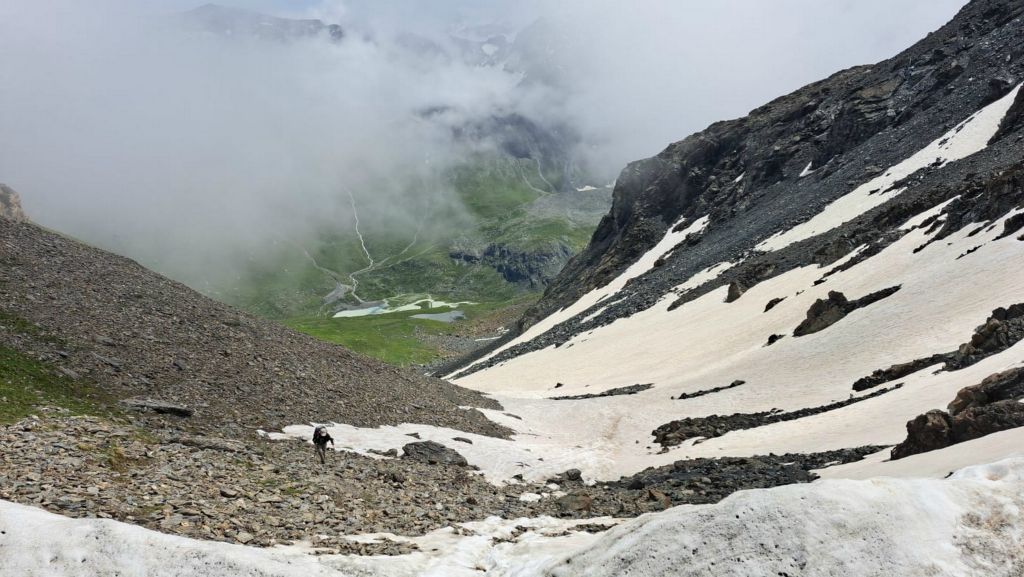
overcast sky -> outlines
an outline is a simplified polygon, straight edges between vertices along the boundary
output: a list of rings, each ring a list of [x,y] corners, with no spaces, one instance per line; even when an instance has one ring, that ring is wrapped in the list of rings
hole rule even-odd
[[[339,46],[311,42],[286,45],[195,37],[168,25],[170,15],[200,4],[178,0],[2,0],[0,8],[0,179],[21,192],[28,214],[37,221],[138,258],[178,277],[191,262],[207,267],[257,249],[271,237],[301,235],[308,227],[350,222],[347,188],[403,228],[421,199],[408,197],[409,181],[420,181],[464,155],[442,132],[414,120],[414,111],[433,105],[451,105],[469,116],[494,110],[523,112],[539,119],[568,122],[598,147],[592,158],[601,174],[614,176],[628,161],[650,155],[714,121],[739,116],[771,99],[851,65],[875,62],[895,54],[952,18],[964,0],[474,0],[224,1],[228,5],[289,17],[318,17],[356,32]],[[499,23],[518,29],[540,19],[552,30],[551,58],[563,85],[558,95],[517,89],[517,74],[403,52],[390,43],[404,31],[439,40],[464,25]]]

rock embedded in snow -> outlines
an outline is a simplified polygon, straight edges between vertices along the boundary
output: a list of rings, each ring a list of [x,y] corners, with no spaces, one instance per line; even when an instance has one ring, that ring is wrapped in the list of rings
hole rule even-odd
[[[794,329],[793,336],[799,337],[815,333],[825,329],[839,321],[852,312],[888,297],[900,290],[901,286],[895,286],[877,291],[853,301],[849,301],[840,291],[829,291],[827,299],[819,299],[813,303],[807,312],[806,319]]]
[[[907,362],[892,365],[886,369],[878,369],[854,382],[853,390],[862,391],[880,384],[902,378],[927,367],[940,364],[944,365],[945,370],[959,370],[973,365],[991,356],[1004,351],[1024,339],[1024,304],[1015,304],[1008,307],[999,307],[993,311],[984,324],[977,328],[969,341],[962,344],[955,351],[934,354]]]
[[[427,463],[433,465],[452,465],[462,467],[468,466],[467,460],[460,454],[456,451],[434,441],[421,441],[406,444],[403,448],[403,458],[415,460]]]
[[[892,459],[900,459],[911,455],[935,450],[1009,429],[1024,426],[1024,405],[1019,401],[1024,400],[1024,369],[1018,368],[988,376],[979,384],[961,389],[948,407],[948,412],[934,409],[907,422],[907,439],[892,449]]]
[[[926,452],[943,448],[953,444],[952,428],[948,414],[940,410],[933,410],[916,417],[907,423],[908,438],[892,449],[891,456],[894,460],[915,454]]]

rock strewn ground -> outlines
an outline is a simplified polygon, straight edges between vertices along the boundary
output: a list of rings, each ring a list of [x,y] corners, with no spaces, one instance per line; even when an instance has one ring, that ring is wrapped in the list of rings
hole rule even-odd
[[[713,503],[737,490],[813,481],[810,469],[861,458],[878,448],[865,448],[814,454],[682,461],[617,481],[586,486],[577,471],[568,471],[543,485],[516,483],[497,488],[467,467],[428,464],[405,458],[374,459],[346,452],[330,452],[326,466],[316,462],[311,444],[292,441],[268,441],[254,435],[243,439],[195,436],[151,420],[147,430],[122,419],[62,416],[59,410],[47,410],[12,425],[0,427],[0,499],[33,505],[67,516],[111,518],[178,535],[259,546],[307,541],[326,552],[369,554],[398,554],[410,551],[411,544],[388,541],[358,544],[343,537],[362,533],[390,532],[402,535],[419,535],[438,528],[497,515],[506,519],[547,515],[564,517],[633,516],[684,503]],[[541,498],[524,500],[519,497],[528,493]]]
[[[518,500],[521,492],[542,489],[531,485],[497,488],[462,467],[434,466],[403,459],[374,459],[344,452],[330,452],[326,466],[314,460],[312,445],[291,441],[270,442],[253,436],[241,440],[191,436],[172,429],[143,430],[126,423],[89,417],[43,416],[0,428],[0,498],[36,506],[68,516],[113,518],[172,534],[261,546],[302,541],[337,550],[375,553],[381,546],[361,548],[342,539],[341,535],[384,531],[415,535],[459,522],[495,516],[516,517],[551,510],[552,504],[529,504]]]

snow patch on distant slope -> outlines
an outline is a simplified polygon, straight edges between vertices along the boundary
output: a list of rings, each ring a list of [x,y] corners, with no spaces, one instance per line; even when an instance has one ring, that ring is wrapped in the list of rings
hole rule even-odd
[[[983,150],[995,134],[1022,86],[1018,85],[1004,97],[988,105],[966,119],[944,135],[910,157],[888,169],[879,176],[865,183],[830,204],[821,212],[806,222],[769,238],[757,245],[757,250],[768,251],[779,250],[796,242],[807,239],[837,227],[886,202],[904,189],[892,189],[895,183],[918,171],[931,165],[939,167],[964,158]]]

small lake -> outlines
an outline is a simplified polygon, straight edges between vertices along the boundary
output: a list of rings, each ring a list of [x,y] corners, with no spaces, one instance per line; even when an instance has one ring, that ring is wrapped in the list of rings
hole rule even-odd
[[[468,301],[456,302],[452,303],[427,297],[402,306],[392,307],[387,300],[370,303],[366,303],[363,307],[339,311],[332,318],[350,318],[401,312],[408,312],[426,309],[445,308],[455,308],[462,305],[471,305],[476,303]],[[439,313],[435,315],[428,314],[422,315],[415,315],[415,318],[423,318],[442,315],[447,315],[452,313]],[[459,317],[451,320],[433,319],[431,320],[442,320],[442,322],[451,322],[465,317],[461,311],[452,311],[459,313]]]
[[[463,311],[456,310],[442,313],[429,313],[412,315],[411,318],[420,319],[431,320],[449,323],[459,320],[465,319],[466,317]]]

